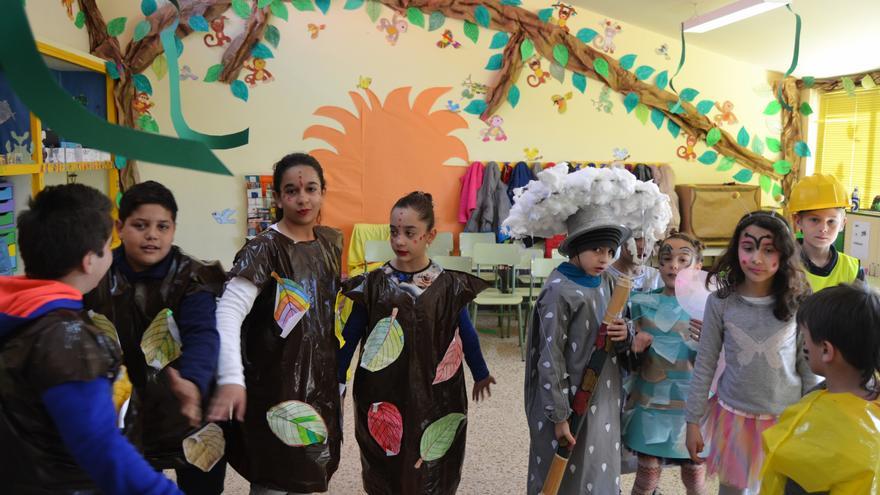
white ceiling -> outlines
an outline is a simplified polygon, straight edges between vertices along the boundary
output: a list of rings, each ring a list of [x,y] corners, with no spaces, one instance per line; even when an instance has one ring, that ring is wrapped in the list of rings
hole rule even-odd
[[[795,75],[822,77],[850,74],[880,68],[880,0],[793,0],[791,6],[802,18],[800,56]],[[702,34],[686,33],[687,45],[691,44],[775,71],[785,72],[791,64],[795,29],[795,17],[784,7]],[[680,35],[680,23],[696,13],[703,14],[735,0],[573,0],[574,4],[602,15],[677,39]],[[669,44],[674,59],[679,56],[678,42]]]

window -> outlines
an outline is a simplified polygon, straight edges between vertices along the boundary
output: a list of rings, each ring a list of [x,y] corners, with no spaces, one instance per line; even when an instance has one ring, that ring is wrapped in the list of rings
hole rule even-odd
[[[833,175],[840,179],[846,189],[850,192],[858,186],[862,209],[869,208],[875,195],[880,195],[880,88],[865,90],[856,90],[854,97],[842,91],[821,94],[819,98],[820,112],[818,126],[818,140],[816,158],[816,172]]]

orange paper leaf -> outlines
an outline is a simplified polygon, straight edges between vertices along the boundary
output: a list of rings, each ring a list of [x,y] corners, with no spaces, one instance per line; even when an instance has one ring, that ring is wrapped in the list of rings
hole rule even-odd
[[[436,371],[435,378],[432,384],[440,383],[450,379],[454,376],[461,366],[463,355],[463,350],[458,328],[456,329],[454,336],[443,358],[437,367]]]

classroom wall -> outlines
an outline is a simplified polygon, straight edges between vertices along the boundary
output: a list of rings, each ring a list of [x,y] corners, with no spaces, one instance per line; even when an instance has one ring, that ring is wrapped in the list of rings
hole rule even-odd
[[[412,25],[392,47],[363,10],[346,11],[335,1],[327,14],[290,10],[290,20],[273,19],[281,34],[280,45],[267,65],[275,80],[251,89],[247,103],[231,96],[228,85],[201,82],[209,66],[219,63],[222,48],[206,48],[200,32],[186,37],[180,65],[188,65],[199,79],[182,81],[183,111],[191,127],[205,133],[227,133],[250,127],[251,139],[246,147],[216,152],[235,175],[230,177],[200,173],[161,165],[141,164],[141,178],[162,181],[175,192],[181,209],[176,243],[199,257],[220,259],[227,267],[245,238],[246,214],[243,174],[271,173],[271,165],[287,152],[334,149],[321,139],[303,139],[304,130],[316,124],[342,130],[336,120],[314,115],[319,107],[334,106],[357,115],[350,91],[368,100],[370,96],[356,87],[360,76],[372,77],[370,89],[381,102],[396,88],[411,87],[409,101],[425,90],[440,87],[452,88],[437,99],[433,111],[444,109],[448,100],[458,101],[465,78],[489,84],[497,73],[483,69],[491,55],[501,51],[488,49],[494,31],[481,28],[477,45],[464,36],[461,21],[447,20],[444,28],[451,29],[461,49],[436,47],[443,29],[431,32]],[[505,103],[499,111],[508,140],[483,142],[480,133],[487,126],[475,116],[462,113],[444,123],[453,139],[445,139],[445,149],[465,149],[468,161],[517,161],[525,158],[523,148],[537,147],[545,160],[611,160],[613,148],[627,148],[633,161],[672,163],[679,183],[730,183],[736,170],[716,172],[713,167],[677,158],[676,149],[685,143],[684,135],[674,140],[665,128],[658,130],[649,122],[644,125],[625,111],[621,96],[612,95],[612,114],[597,111],[592,100],[598,100],[602,84],[588,79],[585,95],[572,86],[569,72],[564,85],[552,79],[537,89],[524,83],[529,71],[524,68],[518,84],[522,95],[515,110]],[[454,229],[458,197],[458,178],[463,172],[464,158],[453,153],[442,167],[443,153],[412,154],[412,145],[425,146],[415,135],[407,117],[400,117],[404,125],[386,124],[395,131],[365,144],[385,148],[382,163],[371,163],[362,176],[337,178],[330,169],[327,176],[350,194],[352,188],[366,187],[362,216],[348,221],[386,222],[389,207],[397,197],[417,188],[436,194],[440,230]],[[768,73],[761,68],[689,45],[686,64],[675,81],[676,88],[693,87],[701,92],[697,99],[730,100],[741,124],[724,128],[735,135],[741,125],[763,137],[779,135],[761,113],[771,96],[755,88],[766,87]],[[616,58],[629,53],[638,54],[636,65],[646,64],[674,74],[679,55],[679,41],[621,22],[622,31],[616,38]],[[28,2],[28,13],[37,36],[81,50],[89,49],[84,31],[76,30],[56,2]],[[160,81],[147,69],[154,91],[152,113],[163,133],[174,134],[168,110],[167,78]],[[105,19],[129,15],[127,37],[140,17],[138,2],[100,2]],[[585,26],[600,31],[604,16],[581,9],[568,23],[573,32]],[[323,216],[333,218],[334,201],[349,208],[352,199],[331,184]],[[210,213],[235,208],[237,224],[217,224]],[[566,113],[560,115],[550,98],[573,91]],[[245,23],[231,12],[227,34],[234,37]],[[326,25],[315,40],[309,37],[308,23]],[[670,61],[655,52],[665,42],[670,48]],[[526,1],[523,6],[536,11],[550,3]],[[391,18],[391,11],[383,7],[382,18]],[[697,146],[698,155],[706,148]]]

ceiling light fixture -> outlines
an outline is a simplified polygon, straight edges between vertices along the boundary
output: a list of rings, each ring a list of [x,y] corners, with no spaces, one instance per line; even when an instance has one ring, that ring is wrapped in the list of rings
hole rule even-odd
[[[689,19],[684,22],[684,31],[692,33],[704,33],[769,11],[784,6],[789,3],[789,0],[739,0],[737,1],[705,14],[695,16]]]

